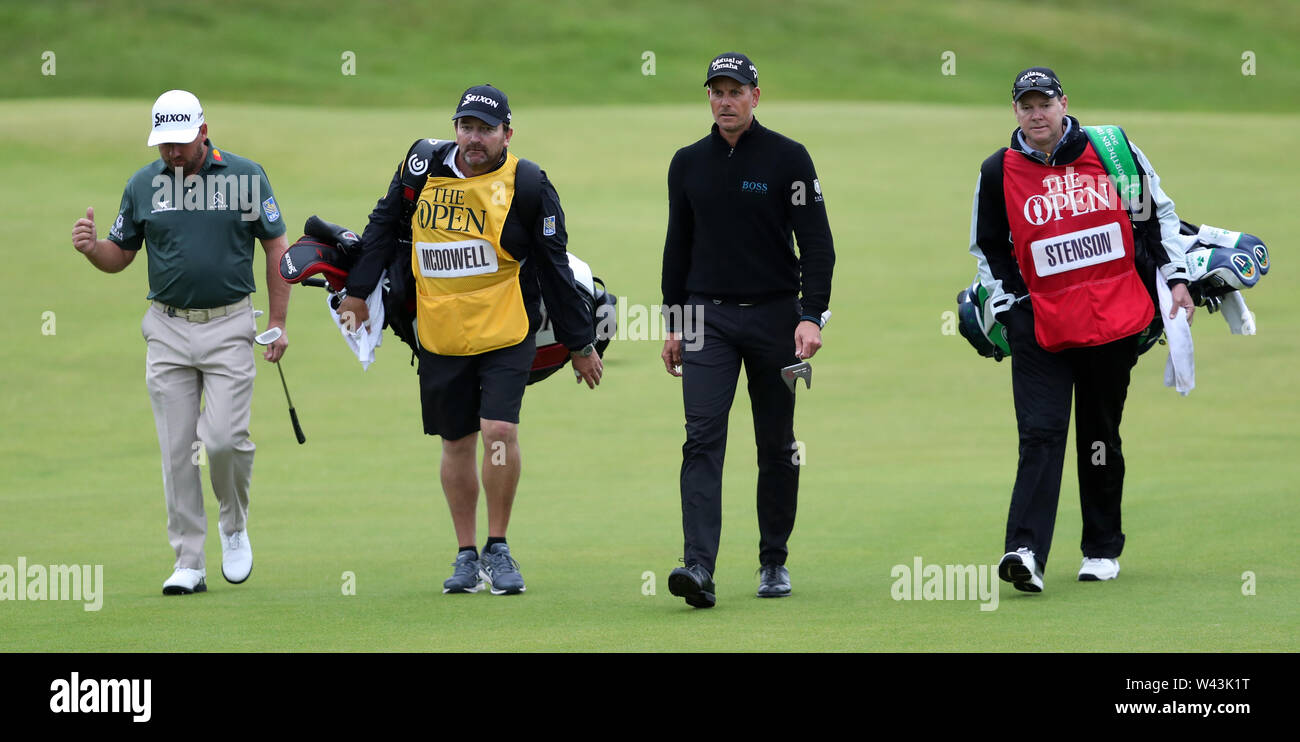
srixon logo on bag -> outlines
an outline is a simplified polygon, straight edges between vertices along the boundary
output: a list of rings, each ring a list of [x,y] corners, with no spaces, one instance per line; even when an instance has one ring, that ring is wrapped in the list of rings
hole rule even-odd
[[[1115,206],[1116,191],[1110,177],[1097,178],[1085,173],[1079,173],[1068,167],[1063,175],[1053,175],[1043,179],[1044,194],[1030,196],[1023,205],[1023,215],[1029,223],[1036,226],[1059,220],[1065,216],[1078,216]]]

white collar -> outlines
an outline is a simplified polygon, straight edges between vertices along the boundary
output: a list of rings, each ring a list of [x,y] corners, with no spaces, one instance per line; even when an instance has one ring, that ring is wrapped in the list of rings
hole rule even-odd
[[[465,179],[467,176],[460,171],[456,164],[456,156],[458,152],[458,145],[454,144],[452,148],[450,148],[444,162],[458,178]]]

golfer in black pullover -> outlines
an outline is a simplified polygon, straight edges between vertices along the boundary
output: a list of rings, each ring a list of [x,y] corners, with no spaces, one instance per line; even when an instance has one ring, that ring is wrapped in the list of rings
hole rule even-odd
[[[705,82],[715,122],[712,134],[676,153],[669,168],[669,217],[662,276],[663,305],[669,334],[662,355],[668,373],[682,377],[687,434],[680,477],[685,566],[672,571],[668,588],[694,607],[711,607],[716,601],[712,578],[721,530],[721,486],[728,418],[742,361],[746,370],[758,452],[757,510],[759,526],[760,598],[790,595],[786,545],[795,519],[799,461],[793,430],[794,395],[780,378],[780,368],[813,356],[821,346],[821,317],[829,304],[834,251],[820,185],[805,147],[760,125],[752,114],[760,96],[756,68],[744,54],[728,53],[713,59]]]

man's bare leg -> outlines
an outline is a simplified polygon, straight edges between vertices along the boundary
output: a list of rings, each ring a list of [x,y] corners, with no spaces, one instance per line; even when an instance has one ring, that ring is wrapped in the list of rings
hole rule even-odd
[[[489,527],[489,537],[505,538],[521,472],[521,459],[516,424],[502,421],[480,419],[484,449],[482,468],[482,480],[487,504]]]
[[[477,436],[471,434],[457,440],[442,439],[442,452],[440,474],[441,482],[451,514],[459,546],[474,546],[476,542],[476,520],[479,485],[475,463]]]

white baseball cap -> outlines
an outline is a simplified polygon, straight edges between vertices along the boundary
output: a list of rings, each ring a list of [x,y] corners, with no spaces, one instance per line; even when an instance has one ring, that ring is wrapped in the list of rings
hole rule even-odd
[[[195,140],[204,121],[204,114],[199,100],[192,93],[182,90],[171,90],[160,95],[153,106],[151,119],[152,129],[146,145],[153,146],[164,143],[189,143]]]

